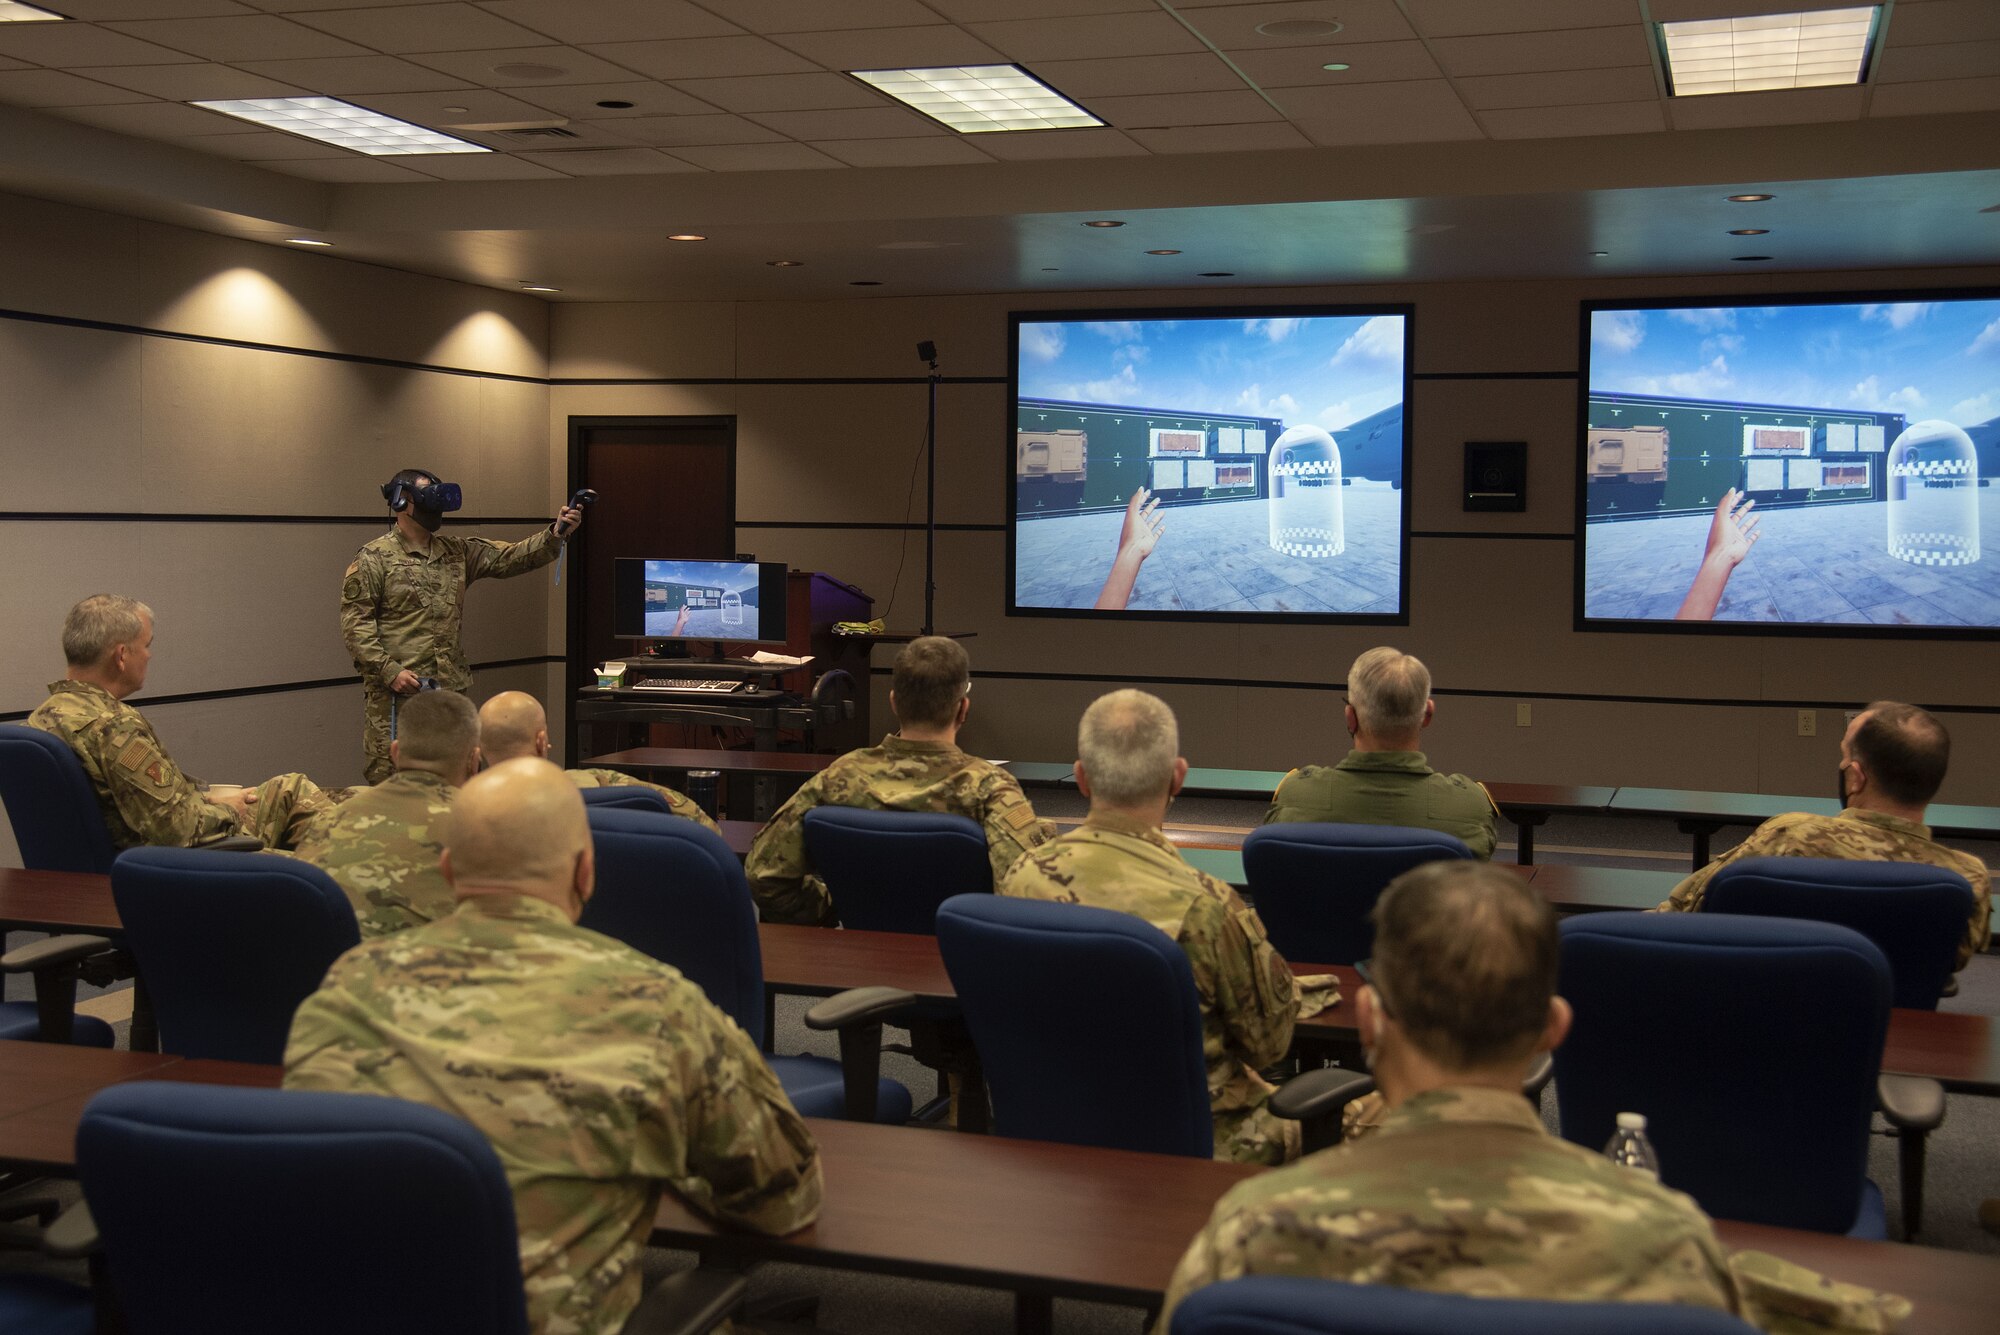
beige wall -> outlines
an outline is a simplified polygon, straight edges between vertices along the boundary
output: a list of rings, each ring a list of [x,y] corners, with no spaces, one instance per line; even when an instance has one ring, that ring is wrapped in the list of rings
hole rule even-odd
[[[157,612],[156,658],[140,706],[150,697],[242,690],[352,676],[336,620],[341,573],[357,547],[378,532],[379,482],[413,462],[463,480],[471,533],[520,538],[524,525],[476,525],[480,517],[549,515],[562,478],[552,478],[547,423],[546,307],[538,300],[276,246],[254,244],[36,200],[0,196],[0,305],[14,311],[269,346],[263,349],[0,317],[0,512],[80,515],[76,520],[0,519],[0,619],[11,639],[0,659],[0,714],[31,710],[63,668],[58,641],[62,613],[82,595],[115,590],[146,600]],[[297,768],[330,785],[359,781],[360,691],[345,685],[147,707],[174,757],[199,777],[244,782]],[[475,587],[467,603],[465,647],[474,662],[543,657],[550,652],[550,573]],[[478,694],[514,685],[546,694],[560,676],[538,664],[482,675]],[[98,514],[272,516],[308,522],[98,521]],[[322,353],[449,367],[462,375],[307,355]]]
[[[1412,541],[1411,625],[1389,631],[1337,627],[1094,622],[1005,616],[1003,532],[944,532],[938,537],[939,628],[970,632],[976,671],[1093,675],[1109,681],[987,680],[980,688],[967,744],[992,757],[1060,759],[1072,753],[1074,718],[1093,695],[1128,677],[1226,678],[1335,683],[1358,651],[1384,639],[1424,656],[1441,688],[1478,694],[1443,696],[1429,748],[1436,763],[1496,779],[1822,794],[1830,789],[1841,714],[1822,709],[1816,739],[1796,736],[1795,699],[1843,705],[1890,696],[1943,705],[1995,705],[1992,643],[1577,633],[1572,628],[1572,542],[1501,536],[1573,530],[1576,380],[1504,379],[1507,372],[1575,372],[1581,300],[1630,296],[1993,285],[2000,272],[1931,270],[1597,282],[1478,283],[1204,293],[1211,302],[1402,300],[1415,303],[1415,373],[1474,377],[1416,382],[1412,404],[1414,528],[1458,535]],[[913,344],[934,339],[949,377],[1004,377],[1009,309],[1190,303],[1183,293],[1092,293],[1059,298],[999,295],[812,303],[557,305],[552,328],[551,439],[560,450],[570,415],[734,415],[738,433],[738,520],[887,524],[922,517],[922,485],[908,514],[904,505],[925,422],[923,384],[770,386],[736,382],[776,377],[824,379],[922,374]],[[1180,710],[1188,755],[1199,764],[1277,769],[1344,750],[1337,696],[1325,690],[1191,684],[1155,687]],[[945,385],[940,396],[938,520],[995,526],[1005,521],[1008,410],[1004,385]],[[899,561],[906,559],[890,629],[913,632],[922,612],[922,534],[803,527],[741,530],[739,547],[855,582],[887,606]],[[1530,508],[1525,514],[1467,515],[1458,506],[1462,440],[1525,439],[1530,445]],[[1946,717],[1959,745],[1942,801],[2000,802],[2000,716],[1960,713]],[[559,383],[587,377],[714,377],[714,385],[600,387]],[[1536,693],[1531,727],[1516,726],[1517,691]],[[888,717],[878,677],[877,716]]]

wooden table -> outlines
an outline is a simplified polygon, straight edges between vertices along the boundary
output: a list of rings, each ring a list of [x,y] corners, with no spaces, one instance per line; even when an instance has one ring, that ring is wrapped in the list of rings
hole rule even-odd
[[[0,932],[16,930],[113,935],[122,932],[122,924],[112,899],[108,875],[101,873],[64,872],[0,868]]]
[[[732,775],[752,782],[739,785],[729,784],[726,802],[719,799],[719,808],[736,817],[764,817],[806,778],[819,772],[840,757],[832,754],[765,751],[717,750],[690,748],[638,747],[588,758],[582,766],[615,769],[651,779],[701,769],[718,770],[727,782]],[[792,780],[782,792],[767,791],[767,781]],[[753,798],[750,791],[753,784],[760,792]]]
[[[1674,818],[1680,831],[1692,835],[1692,867],[1699,870],[1711,860],[1710,837],[1724,826],[1754,826],[1783,813],[1806,812],[1827,816],[1837,815],[1842,807],[1833,798],[1620,787],[1608,807],[1611,814]],[[1929,806],[1926,816],[1933,837],[1963,839],[2000,839],[2000,808],[1942,804]]]
[[[1525,864],[1493,863],[1496,867],[1517,872],[1540,890],[1559,913],[1639,909],[1651,909],[1666,898],[1680,878],[1678,874],[1669,872],[1561,864]],[[1249,889],[1240,847],[1181,845],[1178,850],[1189,864],[1243,891]]]

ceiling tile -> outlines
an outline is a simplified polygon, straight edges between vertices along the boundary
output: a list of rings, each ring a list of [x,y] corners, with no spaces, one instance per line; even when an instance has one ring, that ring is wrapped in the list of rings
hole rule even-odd
[[[368,54],[366,49],[284,18],[267,15],[239,17],[196,18],[113,23],[107,26],[125,34],[179,50],[202,59],[225,63],[253,60],[328,57]]]
[[[1085,14],[1154,11],[1158,9],[1157,0],[926,0],[927,6],[954,22],[968,23],[1075,16]]]
[[[716,107],[653,80],[606,84],[517,87],[512,90],[515,95],[551,111],[580,119],[607,119],[711,113]],[[604,101],[624,101],[634,104],[629,109],[605,108],[596,104]]]
[[[515,155],[523,159],[572,176],[595,176],[661,174],[694,171],[693,167],[656,150],[643,148],[579,151],[577,152],[525,152]]]
[[[1475,110],[1638,101],[1660,96],[1652,65],[1595,70],[1462,77],[1454,82],[1462,98]]]
[[[509,22],[466,3],[434,3],[393,8],[331,11],[299,15],[296,21],[381,52],[396,54],[526,47],[545,43],[546,35]]]
[[[82,66],[158,64],[189,61],[188,54],[104,28],[76,23],[33,24],[0,23],[0,53],[54,68],[71,69]]]
[[[1516,108],[1482,112],[1480,118],[1495,139],[1555,138],[1593,135],[1646,133],[1666,130],[1665,112],[1658,99],[1639,102],[1604,104],[1587,106]]]
[[[539,32],[558,41],[570,44],[657,40],[735,35],[743,31],[739,25],[682,0],[489,0],[481,6],[496,15]]]
[[[2000,69],[2000,40],[1966,41],[1907,47],[1893,46],[1881,54],[1871,78],[1877,85],[1925,80],[1943,80],[1987,76]]]
[[[999,159],[1024,161],[1146,155],[1145,149],[1119,131],[1109,128],[1088,128],[1039,131],[986,133],[975,137],[980,149]]]
[[[472,142],[504,152],[546,151],[550,152],[569,151],[586,148],[628,147],[643,140],[626,130],[627,122],[617,121],[596,122],[572,121],[565,125],[552,128],[563,132],[556,135],[545,130],[503,131],[450,131]]]
[[[217,156],[246,161],[337,158],[358,156],[348,150],[280,132],[253,129],[242,133],[197,135],[173,141],[184,147]]]
[[[1667,106],[1672,127],[1681,130],[1828,122],[1860,119],[1867,104],[1867,89],[1860,86],[1810,88],[1730,94],[1719,94],[1669,100]]]
[[[174,102],[149,101],[129,104],[64,108],[60,114],[65,118],[130,136],[159,139],[181,139],[204,134],[246,132],[246,123],[211,111]]]
[[[730,112],[786,111],[879,106],[883,95],[859,81],[836,73],[813,73],[684,80],[677,81],[675,87],[684,93]]]
[[[0,71],[0,102],[31,108],[51,108],[137,102],[146,100],[141,94],[56,70],[23,69]]]
[[[431,3],[437,0],[241,0],[257,9],[279,13],[341,9],[379,8]]]
[[[723,0],[715,6],[744,28],[762,34],[823,31],[864,28],[887,28],[937,23],[939,18],[934,9],[914,0]]]
[[[417,62],[484,86],[496,87],[557,86],[589,82],[617,82],[630,80],[634,71],[578,49],[564,46],[545,46],[433,52],[411,56]],[[498,72],[502,65],[534,65],[558,69],[561,73],[547,77],[526,77]]]
[[[820,71],[813,63],[761,37],[743,36],[644,42],[625,42],[591,46],[593,51],[630,69],[654,78],[669,80]]]
[[[620,133],[640,142],[668,146],[766,143],[782,141],[786,137],[764,126],[738,116],[714,114],[667,117],[624,118],[614,122]]]
[[[1439,77],[1442,73],[1423,42],[1412,40],[1231,51],[1228,56],[1258,85],[1265,88],[1404,81]],[[1350,65],[1347,71],[1329,72],[1322,67],[1334,61]]]
[[[508,153],[432,155],[423,158],[421,169],[427,176],[449,180],[515,180],[564,178],[565,173]],[[559,158],[561,154],[545,154],[546,158]]]
[[[1514,34],[1438,39],[1432,49],[1450,75],[1463,76],[1617,67],[1650,63],[1653,57],[1643,26],[1637,24],[1542,33]]]
[[[1332,19],[1341,25],[1338,35],[1303,39],[1318,45],[1333,41],[1353,43],[1415,39],[1415,34],[1395,0],[1348,0],[1335,7],[1315,0],[1294,0],[1290,3],[1239,4],[1231,3],[1209,7],[1186,5],[1184,15],[1208,40],[1226,51],[1301,45],[1301,38],[1281,35],[1270,36],[1257,32],[1258,27],[1277,22]]]
[[[676,156],[703,168],[715,171],[753,171],[840,168],[841,163],[803,144],[789,143],[774,143],[682,148],[674,151]]]
[[[0,56],[0,69],[21,69],[32,68],[29,62],[19,60],[9,57]]]
[[[899,106],[880,106],[871,108],[759,113],[749,118],[790,138],[801,140],[833,139],[902,138],[952,133],[933,119]]]
[[[1166,13],[1155,11],[1150,13],[1089,15],[1044,19],[968,24],[970,31],[1014,60],[1029,61],[1167,54],[1204,50],[1201,41]]]
[[[1444,80],[1428,80],[1403,83],[1374,83],[1347,87],[1285,90],[1282,101],[1290,118],[1317,144],[1328,146],[1379,143],[1429,142],[1483,137],[1478,125]]]
[[[505,93],[487,89],[461,89],[453,91],[435,91],[357,95],[353,99],[356,103],[411,122],[442,129],[455,124],[484,124],[562,119],[559,114]]]
[[[1207,125],[1135,129],[1127,131],[1131,137],[1152,152],[1161,154],[1257,151],[1310,148],[1313,142],[1289,122],[1255,124]]]
[[[1037,62],[1033,73],[1065,95],[1074,98],[1243,89],[1243,81],[1221,57],[1206,51],[1171,55],[1048,61]]]
[[[2000,38],[2000,6],[1989,0],[1930,0],[1926,3],[1897,5],[1888,27],[1888,42],[1891,49],[1901,46]]]
[[[1425,36],[1440,37],[1551,30],[1642,22],[1643,17],[1638,0],[1510,0],[1502,5],[1491,0],[1406,0],[1412,20]]]
[[[1870,117],[1957,113],[2000,109],[2000,76],[1968,79],[1886,85],[1875,89],[1869,108]]]
[[[421,65],[388,55],[321,59],[259,62],[246,62],[245,67],[251,72],[289,81],[329,96],[359,95],[373,93],[419,91],[469,86],[464,82]]]
[[[199,17],[253,14],[255,10],[235,0],[53,0],[44,7],[57,9],[71,19],[83,21]]]
[[[993,159],[980,151],[964,137],[939,135],[923,138],[814,141],[811,146],[853,167],[917,167],[991,163]]]
[[[1008,57],[964,30],[944,23],[924,26],[829,32],[783,34],[772,40],[829,69],[842,70],[937,67],[1001,63]]]
[[[239,70],[224,65],[203,63],[79,69],[75,72],[111,84],[170,101],[181,102],[287,96],[318,90],[309,85]]]
[[[1091,100],[1088,109],[1117,128],[1225,124],[1282,120],[1284,115],[1253,90],[1242,89],[1237,91],[1099,98]]]
[[[338,158],[326,159],[267,161],[257,164],[261,169],[280,172],[287,175],[338,183],[421,183],[432,179],[419,171],[381,159],[343,153]]]

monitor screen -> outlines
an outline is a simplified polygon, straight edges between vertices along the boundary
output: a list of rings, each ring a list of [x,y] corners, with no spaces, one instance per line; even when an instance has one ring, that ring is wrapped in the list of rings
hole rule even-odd
[[[1008,613],[1202,620],[1406,622],[1407,615],[1409,306],[1375,306],[1115,311],[1017,312],[1011,316],[1011,407],[1006,453],[1011,500],[1008,533]]]
[[[1578,497],[1577,624],[1598,629],[1702,628],[1979,637],[2000,627],[2000,377],[2000,292],[1874,298],[1828,296],[1586,304]]]
[[[620,638],[717,640],[779,644],[786,643],[786,564],[779,562],[691,560],[656,558],[617,558],[614,562],[614,635]]]

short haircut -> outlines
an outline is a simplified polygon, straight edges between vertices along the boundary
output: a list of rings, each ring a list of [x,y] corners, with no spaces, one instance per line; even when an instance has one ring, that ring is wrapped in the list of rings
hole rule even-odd
[[[1428,669],[1416,657],[1387,646],[1364,651],[1353,663],[1347,677],[1347,698],[1364,730],[1374,733],[1400,734],[1415,731],[1422,723],[1425,704],[1430,697],[1431,679]]]
[[[1514,873],[1482,862],[1450,860],[1424,864],[1398,876],[1383,892],[1371,914],[1376,928],[1372,968],[1383,1004],[1416,1049],[1450,1070],[1463,1071],[1527,1057],[1545,1030],[1556,983],[1559,947],[1555,916],[1543,896]]]
[[[396,739],[400,765],[443,768],[463,764],[480,741],[478,713],[468,698],[453,691],[429,690],[405,699],[398,705]]]
[[[1094,800],[1122,807],[1164,796],[1170,787],[1179,747],[1177,720],[1165,702],[1146,692],[1127,688],[1099,697],[1085,712],[1079,725],[1078,752]]]
[[[71,608],[65,618],[62,633],[62,646],[67,664],[74,667],[94,667],[115,647],[137,641],[153,618],[152,609],[132,598],[113,594],[99,594],[84,599]]]
[[[1868,705],[1851,742],[1853,758],[1859,762],[1872,784],[1897,803],[1916,806],[1929,804],[1947,775],[1951,743],[1946,729],[1927,711],[1917,706],[1891,701],[1879,701]]]
[[[439,479],[439,475],[432,470],[417,468],[407,468],[397,472],[390,480],[390,485],[401,484],[414,488],[419,478],[426,478],[435,484]]]
[[[892,686],[896,714],[900,722],[942,727],[951,723],[959,701],[967,694],[970,681],[969,656],[957,641],[941,636],[923,636],[912,641],[898,653],[893,667]]]

